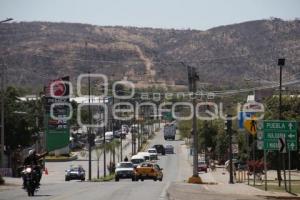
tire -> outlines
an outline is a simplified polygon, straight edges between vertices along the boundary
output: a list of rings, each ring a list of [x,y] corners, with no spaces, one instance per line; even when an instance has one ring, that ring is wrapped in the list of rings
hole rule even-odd
[[[154,177],[153,180],[156,181],[157,181],[157,177]]]
[[[115,182],[118,182],[119,181],[119,177],[115,177]]]
[[[65,178],[65,181],[69,181],[69,179],[67,178]]]
[[[132,178],[132,182],[135,182],[136,180],[133,176]]]
[[[163,179],[163,177],[162,177],[159,179],[160,183]]]
[[[140,180],[143,181],[144,181],[144,178],[140,177]]]

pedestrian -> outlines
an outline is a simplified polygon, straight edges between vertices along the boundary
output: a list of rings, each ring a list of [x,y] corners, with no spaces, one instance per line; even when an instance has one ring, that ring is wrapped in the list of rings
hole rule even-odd
[[[128,162],[128,157],[126,156],[125,155],[124,162]]]

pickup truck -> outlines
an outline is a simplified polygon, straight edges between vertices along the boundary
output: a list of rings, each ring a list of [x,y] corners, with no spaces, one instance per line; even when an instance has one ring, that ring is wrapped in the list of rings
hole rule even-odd
[[[163,169],[158,166],[160,165],[153,163],[142,163],[142,164],[136,167],[134,171],[135,181],[142,180],[140,181],[144,181],[144,179],[152,179],[155,181],[160,180],[158,181],[162,181],[163,177],[163,173],[162,171]]]

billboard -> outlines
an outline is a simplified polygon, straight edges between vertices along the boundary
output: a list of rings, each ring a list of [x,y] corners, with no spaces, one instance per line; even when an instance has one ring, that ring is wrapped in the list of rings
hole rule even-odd
[[[69,116],[70,108],[67,104],[68,104],[70,100],[69,96],[70,92],[69,76],[64,77],[54,80],[50,81],[50,82],[45,88],[45,100],[44,104],[45,112],[45,119],[46,145],[47,151],[51,151],[62,148],[66,147],[69,143],[70,131],[70,125],[68,120],[66,120],[66,117]]]

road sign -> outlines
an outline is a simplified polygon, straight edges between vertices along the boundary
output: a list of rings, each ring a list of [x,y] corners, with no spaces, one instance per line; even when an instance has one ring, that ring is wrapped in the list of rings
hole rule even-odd
[[[285,147],[286,145],[288,151],[297,151],[298,147],[297,138],[297,122],[293,121],[287,121],[271,120],[269,121],[264,121],[263,124],[263,133],[264,149],[267,150],[279,150],[281,146],[280,147],[279,142],[278,143],[279,138],[285,138],[286,144],[285,142]]]
[[[278,139],[279,151],[281,153],[286,153],[286,142],[285,137],[281,137]]]
[[[255,116],[252,116],[251,119],[245,120],[244,122],[244,126],[247,131],[253,135],[255,135],[257,131],[257,121]]]

